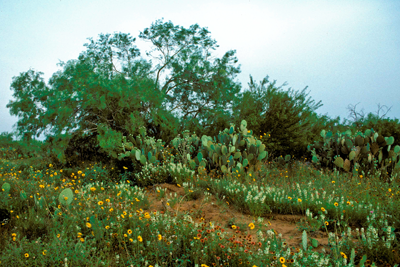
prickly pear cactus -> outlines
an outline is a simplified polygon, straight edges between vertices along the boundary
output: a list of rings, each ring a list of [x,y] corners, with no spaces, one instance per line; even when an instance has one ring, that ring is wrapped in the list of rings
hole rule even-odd
[[[309,145],[308,148],[312,155],[312,162],[317,165],[331,168],[338,167],[340,172],[352,173],[353,175],[357,175],[362,172],[367,173],[374,174],[376,170],[380,170],[383,175],[387,172],[390,174],[396,165],[400,168],[400,146],[390,147],[394,142],[394,137],[384,137],[371,130],[367,129],[364,134],[359,132],[353,137],[350,130],[343,133],[337,133],[333,136],[332,132],[321,131],[321,136],[324,141],[315,141],[313,145]]]
[[[183,131],[183,139],[179,135],[169,143],[173,149],[172,155],[180,155],[176,158],[178,162],[182,164],[182,168],[175,168],[171,170],[176,177],[176,171],[183,172],[185,177],[187,172],[186,167],[198,174],[203,174],[212,170],[225,174],[233,173],[242,174],[260,167],[262,161],[268,159],[268,153],[264,144],[254,136],[252,131],[247,129],[247,122],[242,119],[239,129],[235,131],[235,125],[231,124],[230,128],[219,133],[217,137],[211,137],[204,135],[200,138],[193,134],[191,137],[188,131]],[[152,138],[146,137],[145,127],[140,127],[140,134],[135,138],[128,136],[129,143],[124,136],[122,145],[123,153],[119,153],[119,159],[126,157],[130,157],[135,161],[139,161],[142,165],[160,163],[165,155],[164,144],[160,139],[156,141]],[[171,163],[175,163],[174,161],[175,157],[171,155],[170,159]]]
[[[292,159],[290,158],[293,158],[289,155],[287,155],[283,158],[282,156],[277,159],[278,166],[282,167],[286,166],[290,166],[290,167],[292,166],[288,164],[290,163],[292,164],[295,162],[290,160]]]
[[[175,155],[177,155],[177,157],[172,156],[172,161],[176,158],[177,162],[182,163],[185,167],[188,163],[189,159],[196,156],[195,152],[198,151],[199,147],[200,139],[194,134],[190,137],[190,132],[186,129],[183,133],[183,138],[180,138],[180,135],[179,135],[171,141],[171,144],[174,149]]]
[[[230,128],[220,132],[218,136],[213,138],[208,136],[203,135],[200,141],[197,136],[192,136],[191,142],[194,146],[197,150],[194,154],[193,159],[191,154],[187,154],[188,163],[190,168],[200,174],[213,170],[221,171],[224,175],[233,172],[243,174],[244,172],[253,170],[256,165],[261,165],[262,160],[268,158],[268,153],[265,149],[265,145],[261,143],[261,141],[252,136],[252,131],[247,129],[247,122],[242,120],[239,131],[236,131],[234,124],[231,124]]]
[[[62,204],[67,206],[70,205],[73,200],[73,193],[71,189],[70,188],[66,188],[60,193],[59,198],[59,202]]]
[[[10,184],[6,182],[4,183],[3,183],[2,187],[2,191],[6,192],[4,193],[7,194],[8,194],[10,190]]]
[[[143,125],[139,130],[140,134],[135,138],[131,135],[127,136],[129,141],[127,143],[126,138],[124,135],[122,145],[123,153],[118,154],[118,159],[120,160],[125,157],[129,157],[139,162],[143,165],[149,164],[153,164],[157,162],[161,162],[162,156],[163,147],[165,143],[160,140],[155,141],[154,137],[146,137],[146,130]]]

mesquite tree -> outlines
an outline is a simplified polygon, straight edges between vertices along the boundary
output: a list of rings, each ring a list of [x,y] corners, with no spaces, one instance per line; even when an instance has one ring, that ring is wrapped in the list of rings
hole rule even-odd
[[[116,158],[121,145],[122,136],[130,134],[137,135],[140,126],[145,126],[150,136],[162,139],[167,143],[188,126],[201,130],[205,126],[210,124],[210,118],[215,120],[228,114],[227,108],[236,98],[236,93],[240,91],[240,85],[232,80],[240,71],[236,64],[235,51],[229,51],[220,59],[211,57],[210,50],[216,49],[216,42],[210,38],[208,30],[197,25],[193,25],[188,29],[174,25],[170,22],[158,21],[140,33],[139,37],[152,43],[154,48],[147,56],[159,53],[157,66],[140,57],[140,51],[134,44],[136,39],[126,33],[100,34],[98,40],[89,39],[89,43],[85,44],[86,49],[77,59],[59,63],[62,69],[54,73],[46,85],[41,73],[29,70],[12,79],[11,89],[16,100],[9,102],[10,113],[19,117],[17,124],[17,134],[28,140],[33,136],[45,133],[51,141],[52,152],[62,163],[66,163],[65,152],[67,148],[74,150],[79,153],[77,138],[72,137],[82,136],[82,140],[91,135],[96,138],[102,152],[106,152],[111,157]],[[165,79],[161,79],[163,71],[169,71]],[[180,110],[182,114],[173,113]]]

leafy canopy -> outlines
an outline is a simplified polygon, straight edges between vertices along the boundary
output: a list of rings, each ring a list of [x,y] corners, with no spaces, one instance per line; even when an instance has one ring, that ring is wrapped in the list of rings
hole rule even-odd
[[[122,136],[130,134],[136,136],[140,126],[146,126],[149,135],[169,142],[185,127],[191,124],[201,123],[200,129],[216,114],[226,114],[227,106],[236,99],[235,94],[240,91],[240,85],[232,80],[240,71],[233,51],[229,51],[220,59],[211,57],[210,50],[216,49],[216,41],[212,40],[206,28],[201,28],[196,24],[187,29],[158,20],[138,36],[154,45],[154,49],[147,53],[149,57],[158,54],[156,58],[159,62],[153,67],[152,60],[148,61],[140,57],[140,51],[134,44],[136,39],[125,33],[101,34],[96,42],[89,37],[89,43],[85,44],[86,50],[76,59],[58,64],[62,69],[54,73],[47,84],[42,80],[43,73],[29,70],[14,78],[11,86],[16,100],[9,103],[10,113],[21,118],[17,123],[17,134],[29,140],[32,136],[44,133],[50,138],[52,145],[52,153],[56,155],[61,162],[65,162],[65,150],[75,145],[71,140],[73,136],[93,136],[104,152],[115,158],[120,150]],[[161,76],[164,71],[170,71],[162,82]]]

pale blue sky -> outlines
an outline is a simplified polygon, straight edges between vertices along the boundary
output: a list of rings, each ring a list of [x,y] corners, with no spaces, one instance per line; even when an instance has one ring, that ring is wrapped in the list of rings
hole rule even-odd
[[[0,0],[0,132],[11,131],[18,118],[10,115],[6,105],[12,98],[10,86],[13,77],[32,68],[43,73],[46,81],[58,69],[57,62],[75,59],[85,48],[88,36],[96,39],[99,33],[125,32],[135,37],[159,18],[187,28],[196,23],[201,27],[207,27],[219,46],[214,55],[220,57],[229,50],[235,48],[242,72],[236,79],[242,83],[242,90],[247,88],[250,73],[257,82],[268,75],[280,85],[287,81],[286,91],[289,87],[299,92],[307,85],[309,94],[316,103],[321,100],[324,105],[315,112],[333,117],[349,118],[348,106],[358,104],[356,111],[364,110],[364,114],[377,111],[378,104],[392,107],[387,117],[400,119],[400,1],[338,0],[333,1],[279,0],[179,1],[148,1],[98,0],[91,1],[79,0],[38,0],[32,1],[10,0]],[[143,56],[149,47],[138,39],[137,44]]]

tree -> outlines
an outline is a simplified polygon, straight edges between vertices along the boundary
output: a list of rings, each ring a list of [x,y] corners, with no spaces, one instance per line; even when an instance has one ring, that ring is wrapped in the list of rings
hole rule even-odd
[[[240,66],[236,67],[237,59],[234,51],[229,51],[220,59],[211,57],[210,50],[216,50],[216,41],[211,39],[207,28],[202,29],[196,24],[187,29],[174,25],[170,22],[164,23],[160,20],[140,33],[139,37],[153,44],[155,48],[146,55],[157,58],[160,62],[155,67],[156,83],[165,98],[164,107],[171,106],[169,110],[181,119],[180,131],[187,129],[195,129],[202,130],[206,127],[213,125],[214,121],[209,119],[216,115],[229,114],[229,108],[236,98],[236,94],[240,91],[240,84],[232,81],[240,71]],[[166,76],[165,81],[161,82],[161,74],[169,69],[170,74]],[[157,52],[157,57],[153,55]],[[214,58],[214,62],[209,61]]]
[[[348,123],[348,127],[349,126],[355,130],[357,130],[361,129],[363,125],[367,124],[369,122],[376,123],[380,120],[384,119],[384,118],[391,108],[392,107],[388,108],[385,106],[381,107],[379,103],[378,106],[378,110],[376,114],[376,115],[369,113],[366,118],[364,113],[362,109],[361,112],[363,113],[357,113],[356,111],[356,107],[359,103],[354,106],[349,105],[348,108],[350,114],[349,115],[353,120],[354,121],[346,120],[346,118],[344,123]],[[384,108],[383,107],[386,107],[386,112],[381,116],[379,116],[380,111]]]
[[[26,140],[30,140],[32,136],[45,127],[40,118],[45,111],[40,104],[45,98],[46,93],[48,92],[48,88],[45,83],[42,77],[43,73],[32,70],[28,70],[27,72],[22,73],[18,76],[13,78],[11,88],[14,92],[13,97],[18,99],[15,101],[11,101],[5,106],[10,109],[10,114],[20,117],[17,123],[17,138],[25,138]]]
[[[48,143],[52,143],[52,152],[60,161],[65,163],[65,149],[78,152],[78,142],[72,141],[88,135],[96,139],[103,152],[115,158],[121,144],[122,136],[130,134],[137,135],[140,126],[146,126],[149,135],[168,142],[193,121],[198,120],[202,129],[215,114],[227,114],[226,108],[235,98],[235,94],[240,90],[240,86],[232,80],[239,71],[239,67],[235,67],[237,60],[234,56],[235,51],[228,51],[222,58],[211,61],[209,50],[215,49],[215,42],[208,35],[208,30],[193,24],[189,29],[158,21],[149,28],[140,33],[140,37],[153,43],[156,51],[161,52],[160,63],[153,68],[151,63],[139,57],[140,53],[134,44],[136,39],[125,33],[100,34],[98,40],[89,39],[89,43],[85,44],[87,50],[81,53],[78,59],[60,63],[62,69],[53,74],[47,86],[41,77],[42,73],[31,70],[14,77],[11,85],[16,101],[11,101],[7,106],[12,114],[21,118],[17,123],[17,131],[20,136],[30,137],[45,132],[48,137]],[[162,83],[161,75],[164,70],[170,70],[170,75]],[[183,110],[183,117],[179,118],[172,112],[179,109]]]
[[[59,63],[64,69],[53,74],[47,87],[43,81],[41,74],[30,70],[13,79],[11,86],[18,101],[11,102],[6,106],[11,108],[11,114],[24,117],[16,124],[19,135],[34,134],[39,135],[48,127],[51,131],[49,135],[54,137],[55,141],[53,151],[61,161],[65,162],[64,153],[69,141],[74,133],[96,133],[100,130],[107,131],[113,131],[121,133],[134,133],[144,122],[145,103],[151,102],[160,107],[162,99],[161,95],[153,91],[154,85],[154,80],[148,77],[150,73],[148,64],[143,59],[128,63],[129,70],[124,67],[126,74],[119,73],[114,68],[111,49],[114,44],[119,49],[115,53],[121,58],[127,57],[129,60],[137,55],[135,50],[130,48],[129,42],[122,46],[123,41],[129,40],[128,36],[123,34],[115,34],[113,38],[108,35],[101,35],[99,44],[89,44],[86,52],[81,54],[78,60],[71,60],[66,63]],[[153,111],[152,115],[154,120],[164,120],[168,125],[175,122],[165,111],[156,115]],[[116,157],[115,149],[121,144],[121,140],[114,140],[102,149]],[[126,55],[120,55],[121,50],[126,51]],[[105,42],[110,47],[101,47]],[[94,53],[97,48],[99,53]]]
[[[344,121],[348,123],[348,127],[352,130],[353,133],[357,131],[365,132],[365,130],[373,128],[372,129],[385,137],[394,136],[394,142],[392,146],[393,147],[396,145],[400,145],[400,124],[398,119],[390,120],[392,119],[385,118],[386,114],[390,111],[391,107],[387,109],[386,105],[381,107],[378,103],[378,110],[376,114],[370,113],[365,117],[364,111],[360,111],[363,113],[357,113],[355,110],[358,104],[352,107],[350,105],[348,108],[353,121],[347,120]],[[380,116],[380,112],[385,106],[386,112]]]
[[[245,118],[248,124],[248,129],[252,129],[255,135],[261,135],[263,141],[266,146],[268,151],[276,156],[290,154],[298,157],[304,155],[307,146],[310,141],[310,137],[308,134],[319,122],[318,117],[314,115],[313,111],[322,106],[321,101],[314,105],[310,98],[305,101],[307,94],[304,93],[307,87],[300,93],[295,93],[290,89],[286,92],[280,91],[285,84],[280,87],[276,87],[276,81],[270,82],[268,75],[261,81],[259,86],[254,82],[252,76],[250,76],[249,89],[240,95],[240,99],[236,104],[234,108],[238,116],[236,116],[235,125],[238,125],[239,121]]]

